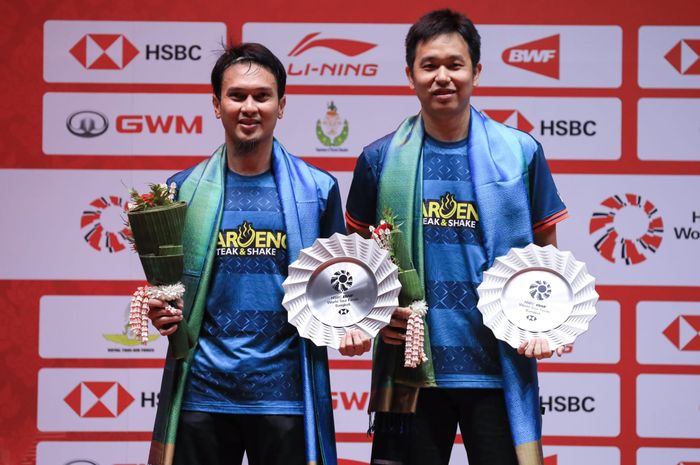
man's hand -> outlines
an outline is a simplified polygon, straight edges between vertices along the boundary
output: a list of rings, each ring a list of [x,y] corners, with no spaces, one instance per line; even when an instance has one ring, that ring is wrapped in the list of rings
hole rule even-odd
[[[403,307],[397,307],[392,316],[389,325],[385,326],[380,332],[384,343],[392,345],[400,345],[404,344],[406,339],[405,332],[407,326],[407,322],[412,313],[411,309]]]
[[[181,309],[183,307],[183,303],[182,299],[178,299],[175,303],[176,307],[169,304],[161,300],[151,298],[148,303],[149,307],[148,317],[152,322],[153,326],[157,329],[162,336],[168,336],[174,333],[179,326],[179,322],[182,321],[183,317]]]
[[[370,350],[371,346],[371,339],[362,331],[357,329],[353,329],[346,332],[339,348],[340,354],[344,356],[359,356]]]
[[[544,338],[534,338],[529,341],[524,342],[519,346],[518,351],[519,354],[524,355],[529,358],[535,358],[539,360],[552,357],[555,352],[559,357],[564,353],[566,346],[564,345],[556,348],[556,350],[552,351],[549,346],[548,340]]]

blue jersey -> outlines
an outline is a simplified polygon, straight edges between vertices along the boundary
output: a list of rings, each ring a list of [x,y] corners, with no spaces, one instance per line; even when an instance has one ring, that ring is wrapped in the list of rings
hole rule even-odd
[[[423,147],[423,195],[422,216],[424,235],[426,294],[429,310],[428,315],[433,363],[437,384],[443,387],[501,387],[498,347],[491,331],[483,325],[481,315],[476,306],[478,300],[476,289],[480,280],[481,271],[487,260],[482,244],[479,219],[467,158],[467,139],[453,143],[445,143],[426,136]]]
[[[480,217],[491,212],[479,212],[469,170],[468,139],[453,143],[439,142],[426,135],[422,149],[423,183],[422,216],[424,232],[425,282],[432,356],[438,387],[501,387],[502,381],[497,343],[491,331],[483,325],[481,315],[476,307],[478,299],[476,288],[480,283],[487,259],[482,240]],[[358,159],[347,201],[346,218],[348,225],[360,229],[376,223],[377,189],[392,133],[366,147]],[[558,194],[540,146],[532,156],[528,168],[528,190],[533,231],[544,229],[564,218],[565,207]]]
[[[183,409],[199,411],[244,414],[303,414],[298,333],[287,321],[287,314],[281,305],[283,290],[281,285],[287,274],[287,244],[283,214],[274,178],[271,172],[256,176],[239,176],[228,169],[225,188],[225,201],[222,220],[217,242],[212,281],[198,346],[188,378]]]

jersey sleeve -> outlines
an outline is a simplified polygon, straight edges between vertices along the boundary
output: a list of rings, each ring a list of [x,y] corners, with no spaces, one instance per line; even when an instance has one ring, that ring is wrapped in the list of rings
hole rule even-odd
[[[368,226],[376,223],[377,186],[378,180],[376,169],[372,166],[365,151],[358,157],[353,177],[346,204],[346,212],[345,219],[348,226],[357,229],[366,229]]]
[[[530,184],[529,189],[531,204],[533,231],[540,231],[552,226],[568,217],[568,211],[558,192],[552,175],[545,158],[543,150],[538,142],[537,148],[529,167],[529,176]]]
[[[320,220],[320,231],[321,237],[325,238],[329,237],[335,233],[345,233],[342,208],[342,202],[337,181],[334,180],[333,184],[328,194],[325,207]]]

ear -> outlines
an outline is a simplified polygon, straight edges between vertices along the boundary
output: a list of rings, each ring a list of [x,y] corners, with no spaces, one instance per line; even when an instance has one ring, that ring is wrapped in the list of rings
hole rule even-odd
[[[280,119],[283,117],[284,111],[286,104],[286,95],[282,97],[279,102],[278,115],[278,119]]]
[[[405,73],[409,83],[409,87],[413,90],[415,90],[414,79],[413,81],[412,70],[407,65],[405,68]]]
[[[473,80],[474,84],[472,85],[477,86],[478,86],[480,77],[481,76],[482,64],[480,63],[475,67],[474,74],[474,78]]]
[[[221,113],[220,102],[216,95],[212,95],[212,104],[214,108],[214,112],[217,119],[221,119]]]

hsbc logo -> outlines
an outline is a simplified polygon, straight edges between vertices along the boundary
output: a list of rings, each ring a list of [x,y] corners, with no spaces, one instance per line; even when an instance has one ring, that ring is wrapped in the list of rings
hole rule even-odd
[[[87,69],[96,70],[122,70],[140,53],[136,46],[122,34],[86,34],[69,51],[72,56]],[[201,59],[201,46],[197,45],[169,44],[145,44],[145,60],[178,61],[188,60],[197,61]]]
[[[558,120],[550,119],[543,119],[539,121],[539,127],[537,133],[541,136],[582,136],[591,137],[597,134],[596,128],[597,124],[595,120],[571,120],[562,119]],[[535,127],[519,110],[512,109],[504,110],[482,110],[485,114],[494,120],[527,133],[531,133]]]
[[[534,127],[525,117],[520,111],[513,109],[509,109],[507,110],[483,110],[483,112],[492,119],[496,121],[528,133],[532,131]]]
[[[69,51],[72,56],[87,69],[106,70],[119,70],[124,68],[139,54],[139,50],[122,34],[87,34],[75,43],[75,44]]]
[[[700,315],[680,315],[668,326],[663,331],[664,336],[677,348],[681,351],[700,351]]]
[[[556,455],[551,455],[553,456],[548,456],[544,458],[544,465],[558,465],[558,456]]]
[[[56,20],[49,20],[44,23],[43,46],[43,73],[46,82],[156,83],[191,84],[206,84],[217,54],[208,52],[218,50],[222,41],[227,36],[225,23],[203,22]]]
[[[558,80],[560,76],[560,35],[556,34],[551,36],[514,46],[507,49],[501,55],[503,61],[509,65]]]
[[[664,56],[667,62],[682,75],[700,75],[700,39],[682,39],[673,46]]]
[[[80,382],[63,400],[76,414],[82,418],[113,418],[117,417],[133,403],[135,399],[117,382],[92,381],[92,382]]]

